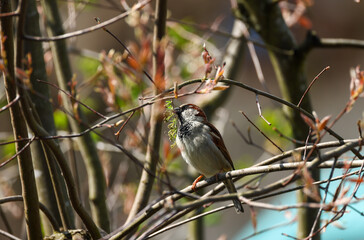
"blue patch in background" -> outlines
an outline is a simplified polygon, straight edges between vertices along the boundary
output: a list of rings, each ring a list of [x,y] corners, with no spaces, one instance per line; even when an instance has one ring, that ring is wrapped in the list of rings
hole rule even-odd
[[[260,210],[256,208],[257,212],[257,232],[266,229],[266,231],[247,239],[255,240],[262,239],[293,239],[281,234],[284,233],[296,238],[297,222],[294,222],[288,225],[283,224],[287,223],[295,217],[297,213],[297,209],[292,209],[281,211],[266,210],[264,209]],[[344,240],[348,239],[353,240],[364,240],[364,235],[363,231],[364,227],[364,217],[359,212],[364,212],[364,201],[362,200],[351,204],[346,209],[347,212],[337,221],[338,227],[334,226],[335,223],[328,225],[325,232],[321,232],[321,240]],[[274,198],[271,202],[271,204],[282,206],[296,203],[296,192],[290,192]],[[236,240],[244,239],[254,233],[253,227],[250,221],[233,239]],[[350,197],[355,186],[355,182],[345,181],[343,188],[351,188],[345,196],[346,197]],[[335,215],[334,214],[323,211],[321,217],[321,226]],[[330,182],[329,192],[334,193],[340,183],[340,179],[339,181]],[[327,179],[330,173],[331,169],[321,170],[321,179]],[[359,186],[356,196],[360,198],[364,197],[364,186]],[[342,175],[344,171],[343,169],[335,169],[333,177]],[[326,201],[327,204],[332,200],[333,196],[328,194]],[[323,198],[325,193],[324,190],[321,190],[321,198]],[[357,174],[348,178],[357,179]],[[276,228],[268,230],[270,227],[281,225]],[[246,206],[246,214],[251,214]],[[320,185],[325,188],[327,183],[325,183]],[[286,217],[288,210],[289,212],[290,218]],[[358,170],[359,168],[350,170],[353,171]],[[355,208],[359,213],[354,210],[351,207]],[[339,206],[339,211],[342,206]],[[354,198],[352,201],[356,201]],[[290,186],[295,186],[291,184]]]

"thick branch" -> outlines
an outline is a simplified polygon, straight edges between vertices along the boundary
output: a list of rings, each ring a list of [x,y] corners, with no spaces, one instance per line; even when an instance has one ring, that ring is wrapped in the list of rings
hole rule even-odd
[[[17,91],[18,80],[16,79],[15,72],[16,67],[23,69],[22,68],[22,43],[20,36],[23,30],[26,6],[26,1],[24,0],[21,5],[18,26],[18,36],[16,49],[14,45],[13,32],[14,27],[12,23],[13,19],[11,18],[5,18],[1,19],[1,40],[3,43],[1,51],[1,56],[7,60],[6,69],[7,74],[3,74],[5,82],[6,95],[9,103],[17,98]],[[42,238],[42,235],[40,225],[39,204],[31,153],[29,148],[25,148],[18,156],[18,164],[21,184],[22,186],[22,194],[24,201],[24,206],[27,234],[29,240],[38,240]],[[18,102],[10,107],[10,113],[14,136],[15,139],[28,138],[28,133],[25,120],[21,112],[19,102]],[[11,1],[2,1],[0,10],[3,12],[11,12]],[[20,151],[24,146],[27,143],[20,141],[16,143],[16,152]],[[14,53],[15,48],[17,52],[16,59]],[[7,39],[4,41],[4,36]],[[13,64],[16,62],[16,66]]]
[[[98,157],[97,151],[93,140],[89,134],[85,134],[77,139],[76,140],[87,169],[88,182],[89,186],[89,198],[91,207],[92,215],[98,226],[107,232],[110,231],[109,217],[106,205],[106,184],[102,166]],[[70,85],[73,75],[67,52],[66,43],[63,39],[56,42],[51,42],[51,48],[56,71],[57,79],[59,84],[62,89],[70,90]],[[63,29],[58,6],[56,1],[44,0],[42,2],[47,20],[47,31],[50,36],[55,36],[63,33]],[[78,116],[81,122],[86,122],[82,111],[78,105],[75,109],[67,96],[62,95],[63,104],[68,112],[71,112]],[[86,129],[75,119],[71,117],[67,117],[73,132],[81,132]]]
[[[154,181],[155,177],[154,176],[159,159],[159,154],[161,133],[161,129],[163,120],[163,116],[162,112],[163,106],[162,101],[152,105],[151,113],[150,130],[148,140],[148,144],[146,156],[146,162],[143,169],[147,169],[154,174],[152,175],[147,170],[143,170],[135,200],[133,206],[126,222],[126,225],[133,220],[138,212],[142,210],[147,205]],[[154,92],[157,95],[160,91],[160,86],[164,86],[164,51],[163,46],[161,43],[165,33],[165,29],[167,9],[167,0],[157,0],[156,5],[156,11],[155,16],[156,16],[154,28],[153,51],[153,70],[154,80],[156,84]]]

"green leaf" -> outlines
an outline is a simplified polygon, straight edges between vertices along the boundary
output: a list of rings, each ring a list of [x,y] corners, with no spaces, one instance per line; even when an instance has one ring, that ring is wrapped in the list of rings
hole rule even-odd
[[[80,71],[84,74],[86,78],[93,76],[97,71],[98,67],[100,66],[100,62],[97,60],[85,57],[80,57],[78,58],[77,59],[77,65]]]
[[[57,129],[66,130],[68,129],[68,123],[67,118],[64,112],[60,111],[61,110],[56,110],[54,113],[54,118],[55,124],[57,128]]]
[[[265,119],[266,118],[269,123],[272,123],[270,127],[260,116],[256,121],[256,125],[272,140],[279,146],[286,145],[290,143],[290,141],[283,137],[279,136],[279,134],[273,129],[275,128],[286,137],[291,137],[292,135],[292,130],[290,125],[284,115],[283,110],[279,109],[265,109],[262,113]]]

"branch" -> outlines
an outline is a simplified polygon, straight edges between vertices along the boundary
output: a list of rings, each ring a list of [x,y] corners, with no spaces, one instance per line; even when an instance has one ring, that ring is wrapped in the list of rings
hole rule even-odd
[[[150,128],[148,139],[148,143],[145,163],[138,187],[137,193],[131,210],[127,219],[126,224],[132,221],[135,217],[148,203],[151,192],[154,184],[156,168],[160,158],[159,153],[161,137],[163,117],[162,111],[163,107],[163,102],[158,102],[157,104],[153,104],[151,111]],[[164,48],[163,39],[165,34],[167,9],[167,0],[157,0],[156,3],[154,31],[153,42],[153,78],[155,83],[154,86],[154,94],[159,94],[160,89],[164,89],[165,83]],[[114,239],[120,238],[117,234]],[[152,176],[149,172],[153,172]],[[148,172],[144,169],[150,170]]]
[[[67,186],[69,196],[73,207],[79,216],[94,239],[99,239],[101,236],[96,225],[92,219],[82,205],[78,197],[77,190],[73,180],[72,175],[66,160],[57,142],[53,139],[50,139],[43,142],[50,148],[56,159],[63,174],[64,179]],[[28,105],[30,102],[29,97],[26,99],[22,98],[21,101],[23,108],[24,114],[27,118],[27,122],[34,133],[41,138],[44,137],[49,136],[49,134],[43,127],[39,125],[34,116],[32,112],[34,110]],[[24,94],[28,94],[25,91]]]
[[[6,58],[5,65],[6,71],[3,71],[3,76],[8,103],[10,103],[18,97],[18,87],[19,81],[16,77],[15,70],[17,68],[22,68],[23,52],[23,43],[20,37],[23,32],[26,9],[26,1],[21,1],[18,6],[20,15],[16,27],[13,24],[13,18],[2,18],[0,22],[1,26],[1,40],[2,44],[1,49],[1,57]],[[24,148],[25,143],[25,142],[20,141],[16,143],[16,150],[19,154],[18,157],[18,165],[22,191],[22,195],[24,199],[24,211],[26,226],[27,236],[29,240],[38,240],[42,238],[41,226],[40,226],[39,203],[34,173],[33,162],[30,150],[28,147]],[[19,104],[14,104],[10,109],[11,124],[13,129],[14,139],[28,138],[28,132],[24,117],[21,112],[21,108]],[[1,1],[1,5],[0,10],[2,13],[11,11],[11,1]],[[16,46],[15,43],[13,33],[14,29],[17,29]],[[20,152],[23,147],[24,151]]]
[[[146,5],[150,3],[153,0],[145,0],[136,4],[129,10],[113,18],[101,23],[91,27],[86,28],[82,30],[75,31],[70,33],[62,34],[57,36],[49,37],[45,37],[31,36],[24,34],[24,38],[28,40],[39,41],[53,41],[62,40],[73,37],[86,34],[102,28],[118,21],[125,18],[131,14],[132,13],[141,9]]]
[[[44,213],[51,224],[53,228],[54,231],[60,231],[60,228],[57,221],[53,215],[52,212],[50,212],[46,206],[40,202],[39,201],[39,206],[43,213]],[[1,198],[0,199],[0,204],[4,204],[5,203],[19,201],[23,202],[23,198],[20,194],[19,196],[12,196]]]

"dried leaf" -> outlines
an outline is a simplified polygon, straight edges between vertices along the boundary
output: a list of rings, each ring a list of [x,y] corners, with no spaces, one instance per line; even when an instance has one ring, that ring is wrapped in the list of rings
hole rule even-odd
[[[129,66],[136,71],[140,71],[141,70],[141,66],[140,65],[133,57],[129,56],[128,55],[127,59],[126,59]]]
[[[216,86],[212,89],[214,90],[221,91],[225,90],[229,88],[229,86]]]
[[[256,232],[257,226],[257,214],[254,208],[252,207],[250,207],[251,218],[252,224],[254,231],[255,232]]]
[[[298,23],[303,27],[306,29],[308,29],[308,30],[312,28],[312,24],[311,20],[304,16],[302,16],[298,19]]]
[[[332,225],[341,230],[345,230],[346,229],[339,221],[335,221],[331,223],[333,224]]]
[[[363,181],[363,177],[358,177],[360,178],[349,178],[348,181],[358,184],[359,184],[363,183],[364,179]]]
[[[317,129],[318,127],[318,131],[322,131],[326,126],[331,117],[331,115],[324,117],[319,123]]]

